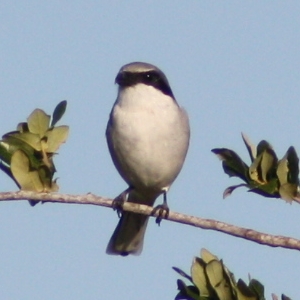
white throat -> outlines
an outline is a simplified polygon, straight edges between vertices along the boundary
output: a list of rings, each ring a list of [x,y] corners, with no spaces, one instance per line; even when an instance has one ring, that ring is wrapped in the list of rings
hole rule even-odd
[[[140,83],[133,86],[132,87],[120,88],[117,100],[118,105],[120,105],[124,109],[130,109],[131,112],[135,111],[151,109],[165,109],[166,107],[173,106],[175,102],[177,104],[173,98],[165,94],[159,90],[152,86]]]

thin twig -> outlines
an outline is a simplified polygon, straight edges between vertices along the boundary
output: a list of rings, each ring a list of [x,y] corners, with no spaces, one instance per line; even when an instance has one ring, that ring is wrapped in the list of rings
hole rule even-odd
[[[273,247],[280,247],[289,249],[300,250],[300,240],[289,237],[272,235],[256,231],[252,229],[243,228],[222,222],[210,219],[205,219],[170,211],[168,218],[169,221],[185,224],[208,230],[214,230],[261,244],[267,245]],[[36,200],[46,202],[53,202],[75,204],[85,204],[109,207],[111,208],[113,200],[108,198],[97,196],[92,194],[80,195],[76,195],[53,193],[39,193],[24,191],[18,191],[16,192],[6,192],[0,193],[0,201],[31,200]],[[152,214],[153,208],[148,206],[126,202],[125,201],[123,209],[126,211],[157,217],[158,213]]]

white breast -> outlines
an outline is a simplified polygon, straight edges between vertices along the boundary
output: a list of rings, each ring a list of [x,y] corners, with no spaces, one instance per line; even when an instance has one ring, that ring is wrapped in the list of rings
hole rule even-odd
[[[178,106],[174,99],[151,86],[139,84],[119,91],[118,97],[111,114],[111,122],[109,122],[107,130],[107,137],[110,151],[114,162],[120,174],[128,184],[133,186],[137,189],[151,189],[160,191],[167,190],[177,176],[181,168],[185,158],[188,147],[189,139],[189,127],[188,118],[184,110]]]

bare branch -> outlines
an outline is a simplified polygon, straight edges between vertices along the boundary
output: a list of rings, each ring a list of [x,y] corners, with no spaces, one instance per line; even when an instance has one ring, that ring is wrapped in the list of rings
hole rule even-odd
[[[250,229],[240,227],[210,219],[205,219],[169,211],[168,221],[170,221],[185,224],[208,230],[214,230],[261,244],[267,245],[273,247],[280,247],[289,249],[300,250],[300,240],[289,237],[267,234]],[[0,201],[17,200],[34,200],[46,202],[53,202],[75,204],[87,204],[108,207],[112,207],[112,199],[102,197],[91,194],[81,195],[76,195],[53,193],[39,193],[24,191],[19,191],[15,192],[6,192],[0,193]],[[147,215],[157,217],[157,213],[152,215],[153,208],[145,205],[142,205],[125,202],[123,208],[124,210]]]

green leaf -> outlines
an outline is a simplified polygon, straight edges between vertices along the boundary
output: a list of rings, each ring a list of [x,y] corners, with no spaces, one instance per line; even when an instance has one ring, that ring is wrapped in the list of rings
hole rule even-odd
[[[257,149],[257,156],[254,160],[249,169],[249,174],[251,179],[261,184],[265,184],[271,178],[275,176],[276,172],[277,161],[278,161],[277,157],[274,151],[269,143],[265,141],[262,141],[258,144]]]
[[[30,168],[29,164],[29,160],[25,153],[21,150],[17,150],[12,156],[11,161],[11,171],[15,179],[18,183],[20,186],[22,190],[41,192],[42,192],[44,188],[39,176],[38,172],[35,170],[31,171]]]
[[[289,202],[291,202],[296,197],[298,188],[299,180],[298,175],[299,177],[299,159],[295,150],[294,147],[290,147],[285,155],[278,163],[277,172],[277,176],[279,180],[280,184],[279,191],[281,198]]]
[[[279,191],[280,197],[281,198],[286,201],[290,203],[294,200],[298,199],[297,198],[298,185],[292,184],[284,184],[279,187]]]
[[[193,261],[191,269],[192,280],[195,285],[199,290],[200,291],[200,295],[204,297],[208,297],[212,295],[211,294],[208,288],[207,283],[207,279],[205,273],[205,266],[206,266],[205,262],[201,259],[197,257]]]
[[[253,162],[257,155],[256,146],[250,142],[249,138],[243,133],[242,132],[242,137],[249,154],[250,158],[251,158],[251,162]]]
[[[10,132],[4,135],[3,138],[4,141],[8,142],[9,138],[12,137],[27,144],[37,151],[41,151],[41,144],[39,135],[29,132],[25,132],[21,133],[16,131],[14,132]],[[22,148],[22,146],[23,145],[19,144],[20,148]]]
[[[268,182],[264,184],[258,183],[256,183],[252,184],[250,190],[249,188],[249,192],[253,192],[262,196],[272,198],[280,198],[279,190],[278,189],[278,185],[279,183],[277,178],[273,178]]]
[[[272,149],[267,149],[269,150],[264,151],[262,155],[261,164],[260,169],[261,167],[261,174],[263,182],[268,182],[271,178],[275,176],[276,172],[277,161],[278,161],[277,157],[275,153]]]
[[[288,182],[294,184],[299,184],[299,159],[295,149],[292,145],[288,150],[287,152],[288,170],[289,168],[288,177]]]
[[[30,161],[30,165],[33,167],[37,167],[40,165],[41,161],[41,157],[39,157],[39,153],[34,150],[31,146],[21,140],[18,139],[13,136],[5,136],[4,140],[0,141],[0,159],[2,159],[6,164],[10,165],[11,159],[11,157],[16,150],[21,150],[26,154]]]
[[[30,115],[27,120],[28,122],[28,127],[30,132],[38,135],[40,139],[43,138],[46,132],[49,128],[50,118],[50,116],[46,114],[43,110],[39,109],[35,109]]]
[[[222,260],[221,259],[222,266],[223,264],[224,277],[225,277],[227,282],[230,283],[230,284],[233,294],[235,294],[236,281],[234,275],[224,264]]]
[[[247,188],[251,187],[247,184],[239,184],[237,185],[231,186],[225,189],[223,193],[223,199],[224,199],[232,194],[232,193],[236,188],[243,187],[249,187]]]
[[[264,151],[269,150],[273,150],[273,148],[270,143],[269,143],[265,140],[263,140],[259,142],[257,146],[257,156],[264,152]]]
[[[264,293],[264,287],[259,281],[255,279],[251,279],[249,284],[249,288],[259,297],[259,300],[265,300]]]
[[[276,198],[281,198],[289,202],[293,201],[300,202],[299,173],[299,159],[293,146],[289,148],[284,158],[278,162],[277,156],[272,147],[267,141],[263,140],[255,147],[249,140],[247,136],[242,133],[242,137],[251,158],[252,162],[249,168],[234,151],[226,148],[217,148],[212,150],[222,161],[223,168],[224,172],[230,176],[235,176],[240,178],[246,183],[228,187],[223,194],[223,199],[230,195],[236,188],[244,186],[248,188],[250,192],[256,193],[265,197]]]
[[[22,132],[20,133],[24,132],[28,132],[29,131],[28,126],[29,125],[25,122],[21,122],[23,123],[19,123],[17,126],[17,131]]]
[[[54,127],[54,128],[47,131],[46,136],[46,152],[51,153],[52,153],[56,152],[61,144],[65,142],[68,136],[69,132],[69,127],[67,126],[60,126],[58,127]]]
[[[59,188],[55,181],[53,183],[53,176],[55,171],[54,164],[53,166],[54,170],[50,169],[46,166],[41,166],[38,170],[39,177],[44,187],[44,192],[57,192]]]
[[[180,291],[175,298],[175,300],[201,300],[204,298],[200,297],[199,292],[195,286],[188,286],[181,280],[177,280],[177,286],[179,291]]]
[[[11,148],[12,148],[9,144],[2,141],[0,141],[0,160],[4,162],[9,165],[11,160],[11,157],[13,152]]]
[[[218,260],[218,257],[211,253],[211,252],[204,248],[202,248],[200,252],[200,255],[202,259],[206,264],[213,260]]]
[[[224,171],[227,174],[231,177],[235,176],[240,178],[246,182],[248,181],[248,167],[238,155],[233,151],[229,149],[223,148],[217,148],[210,150],[215,154],[221,159]]]
[[[67,102],[66,100],[63,100],[55,107],[52,118],[51,127],[54,127],[59,120],[61,119],[64,114],[66,110]]]
[[[232,290],[231,289],[230,285],[226,280],[224,276],[223,267],[222,263],[221,262],[216,260],[212,260],[207,264],[206,269],[206,273],[209,280],[210,284],[218,296],[219,300],[233,300]]]
[[[243,280],[239,279],[237,285],[237,290],[236,288],[238,299],[239,300],[259,300],[259,299],[256,295],[246,284]]]
[[[299,177],[299,159],[295,150],[294,147],[291,146],[288,150],[284,157],[278,162],[277,173],[278,178],[280,182],[281,185],[288,183],[298,184],[299,182],[298,175]]]
[[[53,176],[56,170],[53,161],[53,157],[54,153],[67,138],[69,130],[68,126],[52,127],[49,131],[50,116],[40,109],[35,109],[28,118],[26,122],[19,123],[17,127],[17,131],[10,132],[4,135],[2,141],[0,141],[0,169],[9,175],[17,184],[21,189],[35,191],[51,192],[59,190],[55,179],[53,182]],[[55,125],[65,112],[66,106],[66,101],[61,101],[54,110],[52,124]],[[36,204],[36,201],[29,202]]]

